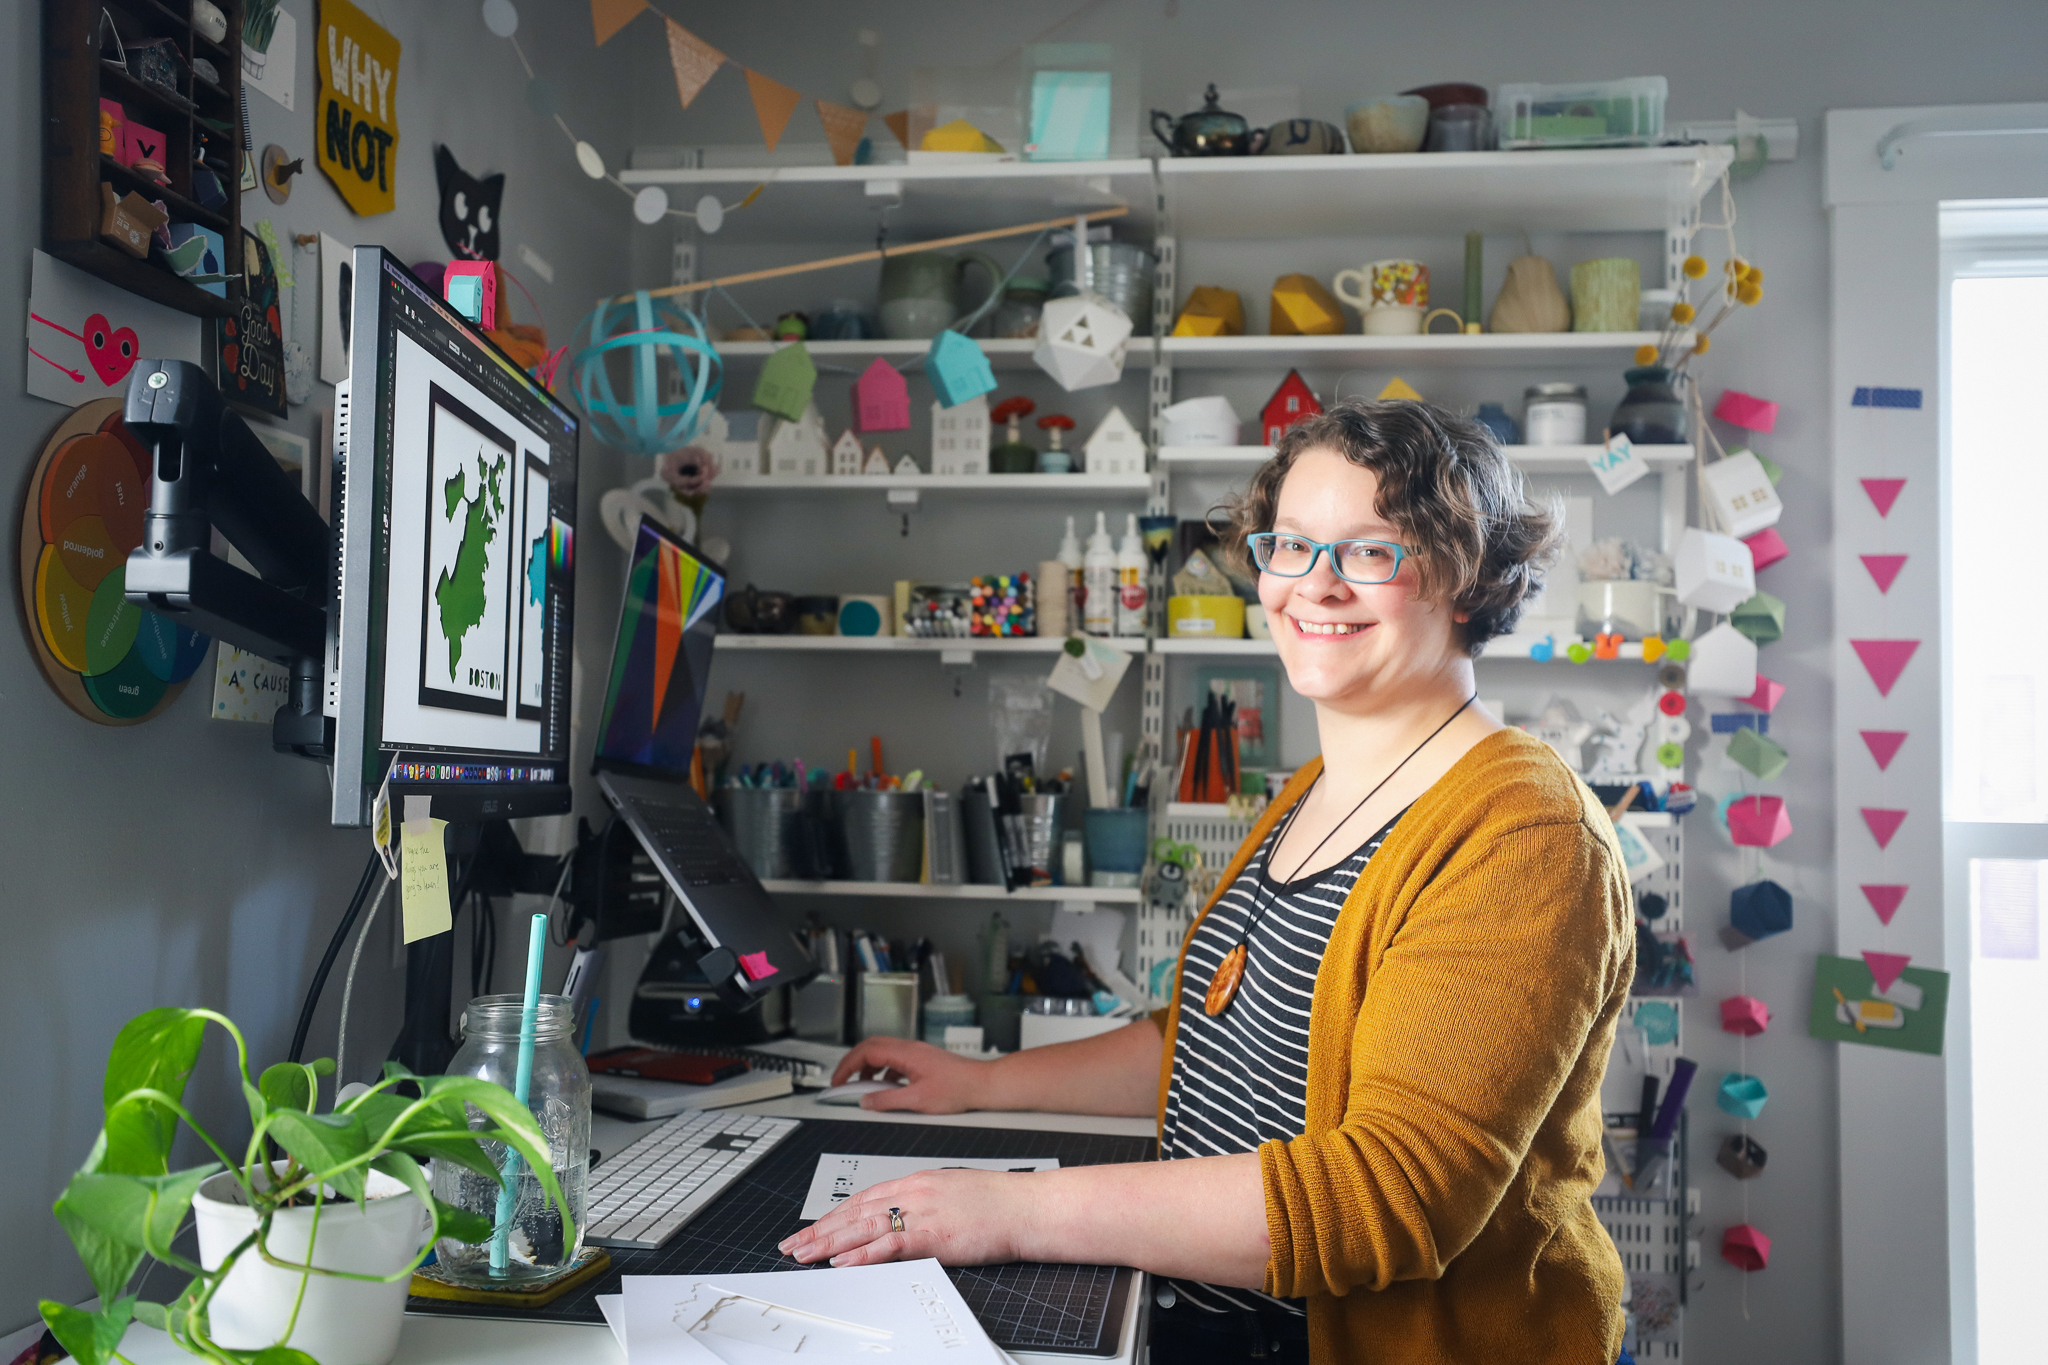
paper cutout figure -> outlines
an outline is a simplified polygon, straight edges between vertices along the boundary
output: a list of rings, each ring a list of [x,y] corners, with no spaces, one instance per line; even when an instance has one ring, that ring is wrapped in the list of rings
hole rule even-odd
[[[1773,780],[1783,772],[1789,761],[1789,753],[1774,740],[1754,728],[1745,728],[1735,733],[1729,744],[1728,757],[1763,782]]]
[[[1873,759],[1881,771],[1886,770],[1907,737],[1908,731],[1861,730],[1860,733]]]
[[[1741,1134],[1733,1134],[1728,1137],[1717,1153],[1716,1163],[1737,1179],[1750,1179],[1762,1173],[1768,1160],[1766,1150],[1751,1138]]]
[[[1792,825],[1783,799],[1775,796],[1750,796],[1737,799],[1728,808],[1728,825],[1733,842],[1740,846],[1772,847],[1792,834]]]
[[[1705,695],[1740,697],[1755,692],[1757,672],[1757,643],[1724,621],[1690,644],[1691,657],[1686,673],[1687,685],[1691,691]]]
[[[1881,696],[1887,696],[1919,646],[1919,640],[1852,640],[1851,644]]]
[[[1721,1253],[1724,1260],[1746,1272],[1760,1271],[1768,1266],[1771,1248],[1771,1238],[1749,1224],[1742,1224],[1728,1229],[1724,1235]]]
[[[814,103],[836,164],[844,166],[853,164],[859,144],[864,134],[868,116],[865,110],[817,99]]]
[[[1768,1089],[1758,1077],[1738,1072],[1730,1072],[1725,1075],[1718,1088],[1716,1102],[1722,1111],[1738,1118],[1753,1119],[1759,1117],[1768,1100]]]
[[[876,357],[853,385],[853,400],[859,428],[865,432],[906,430],[910,427],[908,387],[904,376],[881,357]]]
[[[1774,430],[1780,404],[1731,389],[1725,390],[1717,402],[1713,415],[1716,420],[1747,429],[1768,434]]]
[[[1922,404],[1922,390],[1916,388],[1857,386],[1852,394],[1852,406],[1918,410]]]
[[[1683,604],[1716,613],[1729,613],[1756,593],[1753,556],[1749,547],[1735,538],[1693,527],[1685,530],[1673,559],[1676,593]]]
[[[1881,518],[1887,517],[1907,481],[1905,478],[1864,478],[1859,481]]]
[[[1734,889],[1730,899],[1730,926],[1743,940],[1742,946],[1788,931],[1793,924],[1793,907],[1789,892],[1773,881],[1767,879]]]
[[[1776,528],[1770,527],[1747,538],[1744,542],[1751,551],[1755,571],[1759,571],[1789,556],[1789,548]]]
[[[1887,593],[1909,557],[1904,554],[1868,554],[1860,556],[1861,561],[1882,593]]]
[[[997,385],[986,355],[975,341],[951,329],[940,332],[927,353],[925,371],[942,407],[955,407],[992,391]]]
[[[1886,849],[1908,813],[1906,810],[1863,807],[1860,812],[1872,836],[1880,849]]]
[[[817,374],[815,365],[805,345],[800,341],[782,347],[771,354],[763,364],[752,398],[753,406],[790,421],[801,419],[815,389]]]
[[[1724,1031],[1744,1036],[1755,1037],[1765,1032],[1771,1019],[1771,1012],[1765,1002],[1750,995],[1737,995],[1723,999],[1720,1005],[1721,1025]]]
[[[1310,275],[1297,273],[1280,276],[1273,284],[1270,299],[1269,331],[1273,335],[1340,335],[1344,328],[1343,312],[1337,301],[1323,285]]]
[[[1036,364],[1069,392],[1113,383],[1121,378],[1133,321],[1114,302],[1098,294],[1084,293],[1048,301],[1043,308],[1033,359]]]
[[[600,47],[629,22],[647,8],[646,0],[591,0],[591,11],[596,43]]]
[[[1882,924],[1888,926],[1896,914],[1908,889],[1904,884],[1863,884],[1860,889]]]
[[[1809,1026],[1810,1035],[1820,1040],[1855,1043],[1939,1056],[1943,1047],[1949,974],[1933,969],[1904,967],[1887,988],[1879,989],[1868,961],[1823,955],[1817,959]]]
[[[1758,673],[1756,690],[1750,695],[1741,699],[1743,703],[1767,713],[1772,712],[1787,690],[1785,685]]]
[[[314,39],[315,65],[320,78],[319,103],[314,122],[317,163],[352,211],[365,216],[389,212],[395,207],[397,148],[400,137],[397,108],[401,46],[397,39],[348,0],[320,0],[318,11],[319,35]]]
[[[672,69],[681,106],[687,110],[697,95],[726,60],[723,54],[672,20],[664,18]]]
[[[440,197],[439,224],[445,243],[458,261],[498,260],[500,250],[500,207],[505,181],[503,173],[477,178],[462,169],[446,146],[437,144],[434,149],[434,163]]]
[[[748,68],[745,75],[767,150],[774,151],[802,97],[800,92]]]
[[[1879,993],[1889,991],[1902,972],[1911,963],[1910,955],[1879,951],[1864,950],[1861,955],[1871,972]]]
[[[1772,643],[1783,637],[1786,613],[1785,603],[1771,594],[1760,591],[1730,612],[1727,624],[1759,645]]]

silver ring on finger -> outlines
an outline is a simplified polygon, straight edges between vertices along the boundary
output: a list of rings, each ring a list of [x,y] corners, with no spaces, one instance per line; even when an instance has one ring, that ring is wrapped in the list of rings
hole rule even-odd
[[[901,1209],[897,1207],[891,1207],[888,1211],[891,1231],[897,1233],[903,1233],[906,1229]]]

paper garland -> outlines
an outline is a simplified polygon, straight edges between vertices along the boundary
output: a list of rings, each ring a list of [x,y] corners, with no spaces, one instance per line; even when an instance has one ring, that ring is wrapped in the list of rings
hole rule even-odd
[[[836,165],[852,165],[861,140],[864,135],[868,116],[863,110],[819,99],[814,102]]]
[[[664,20],[672,68],[681,106],[687,110],[696,97],[727,59],[721,52],[664,15]]]
[[[1861,730],[1860,734],[1880,771],[1886,770],[1909,735],[1907,731]]]
[[[1908,890],[1908,886],[1897,884],[1863,884],[1860,889],[1883,926],[1889,926]]]
[[[1886,518],[1907,481],[1903,478],[1866,478],[1859,481],[1881,518]]]
[[[648,8],[646,0],[591,0],[591,11],[596,44],[602,46],[628,23]]]
[[[1851,644],[1881,696],[1887,697],[1920,645],[1920,641],[1907,639],[1851,639]]]
[[[768,151],[774,152],[790,119],[803,97],[800,92],[747,67],[744,74]]]
[[[1862,807],[1860,813],[1880,850],[1886,849],[1908,814],[1906,810],[1884,808]]]
[[[1909,557],[1904,554],[1867,554],[1859,557],[1880,591],[1887,594]]]

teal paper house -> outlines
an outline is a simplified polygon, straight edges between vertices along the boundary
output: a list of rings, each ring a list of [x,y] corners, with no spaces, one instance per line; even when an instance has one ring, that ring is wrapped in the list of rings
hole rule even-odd
[[[993,390],[996,384],[990,364],[978,343],[960,333],[948,330],[940,333],[934,340],[927,356],[926,370],[941,405],[950,408]]]

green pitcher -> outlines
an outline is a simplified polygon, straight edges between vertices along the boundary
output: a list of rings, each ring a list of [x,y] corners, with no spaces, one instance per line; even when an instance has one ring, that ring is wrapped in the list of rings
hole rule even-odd
[[[987,254],[973,252],[951,255],[939,252],[920,252],[885,258],[882,264],[879,317],[885,338],[930,340],[960,317],[979,308],[993,294],[1003,277],[1003,269]],[[960,276],[968,265],[980,265],[989,275],[989,291],[966,311],[957,306]]]

